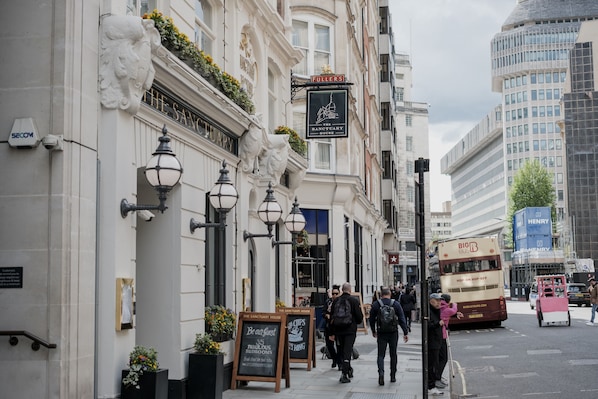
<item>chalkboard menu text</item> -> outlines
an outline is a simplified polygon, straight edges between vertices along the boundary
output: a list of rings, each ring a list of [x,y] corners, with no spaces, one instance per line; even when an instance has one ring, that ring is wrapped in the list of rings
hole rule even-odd
[[[288,343],[286,324],[286,313],[264,313],[240,312],[238,322],[238,330],[236,342],[231,389],[237,389],[237,381],[263,381],[275,383],[275,392],[280,392],[280,378],[285,378],[287,387],[290,387],[290,377]]]
[[[311,307],[298,307],[288,308],[284,307],[276,310],[287,314],[287,323],[290,363],[307,363],[307,370],[311,370],[312,364],[315,368],[316,359],[315,352],[315,341],[314,328],[315,308]]]

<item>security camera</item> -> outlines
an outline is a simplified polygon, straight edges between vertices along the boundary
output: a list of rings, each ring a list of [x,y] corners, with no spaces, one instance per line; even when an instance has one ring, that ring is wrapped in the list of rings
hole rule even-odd
[[[155,216],[156,215],[147,210],[139,210],[141,211],[137,211],[137,216],[143,220],[147,222],[151,221]]]
[[[50,134],[45,136],[42,140],[42,144],[47,150],[54,151],[59,151],[63,150],[63,146],[62,145],[63,141],[63,137],[62,136],[52,135]]]

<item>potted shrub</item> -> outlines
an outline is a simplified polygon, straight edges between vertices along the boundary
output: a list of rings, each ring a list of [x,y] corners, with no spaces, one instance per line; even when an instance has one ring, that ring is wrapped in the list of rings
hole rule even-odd
[[[214,305],[206,307],[205,312],[206,330],[216,342],[223,342],[232,339],[235,330],[236,322],[236,315],[232,310],[219,305]]]
[[[211,335],[207,333],[205,334],[197,334],[194,346],[194,352],[189,354],[187,396],[188,399],[221,399],[224,386],[224,354],[221,350],[220,344],[212,339]]]
[[[286,126],[278,126],[274,131],[275,134],[287,134],[289,137],[289,144],[291,148],[301,156],[305,156],[307,152],[307,145],[306,141],[301,138],[294,129]]]
[[[160,399],[167,399],[168,395],[168,369],[159,369],[159,364],[157,358],[157,351],[153,348],[147,348],[139,345],[134,347],[133,351],[129,355],[128,370],[122,370],[121,393],[121,399],[139,399],[143,398]]]

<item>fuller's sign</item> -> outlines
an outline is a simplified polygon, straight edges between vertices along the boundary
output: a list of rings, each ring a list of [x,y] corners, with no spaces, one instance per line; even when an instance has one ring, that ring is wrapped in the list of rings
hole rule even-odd
[[[348,89],[335,89],[333,90],[309,90],[307,93],[307,123],[306,138],[310,139],[323,138],[339,138],[348,137],[347,121],[348,119]]]

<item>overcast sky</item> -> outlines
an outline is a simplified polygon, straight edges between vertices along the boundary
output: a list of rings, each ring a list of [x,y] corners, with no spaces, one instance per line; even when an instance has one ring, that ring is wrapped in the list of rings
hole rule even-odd
[[[490,43],[493,36],[500,31],[502,25],[516,5],[517,0],[389,0],[396,51],[410,54],[413,68],[413,101],[430,103],[429,116],[431,199],[431,211],[442,211],[442,202],[451,200],[450,177],[440,174],[440,159],[495,106],[501,102],[500,94],[491,91]]]

